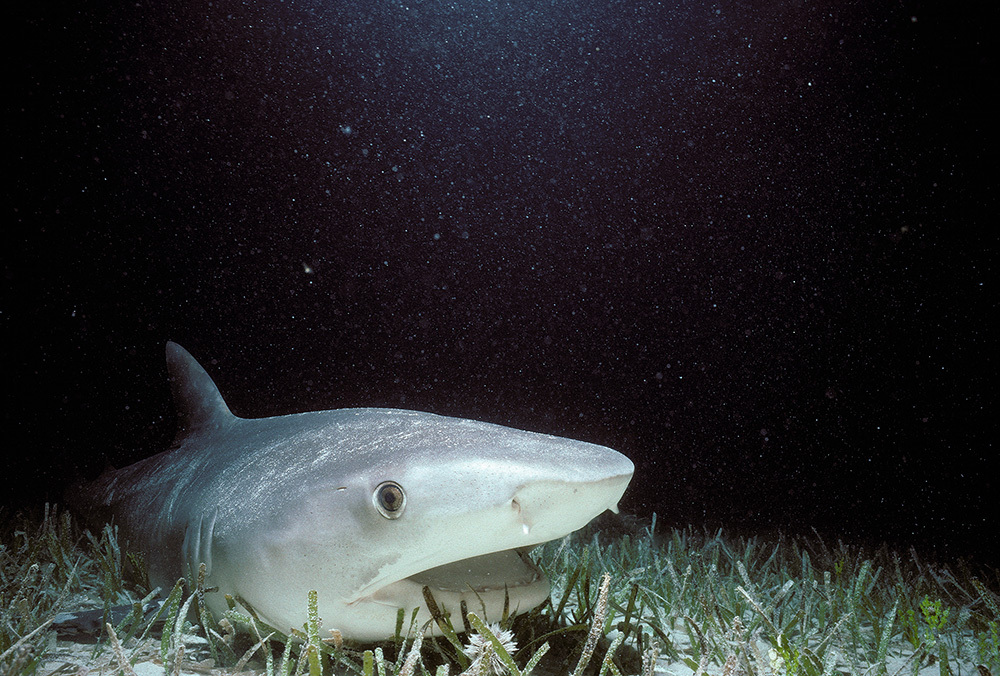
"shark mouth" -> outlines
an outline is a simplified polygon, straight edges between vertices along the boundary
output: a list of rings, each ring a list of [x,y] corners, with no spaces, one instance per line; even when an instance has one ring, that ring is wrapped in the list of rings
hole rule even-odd
[[[548,580],[524,549],[511,549],[459,560],[425,570],[387,585],[372,593],[368,600],[376,603],[408,609],[424,605],[423,588],[428,587],[438,606],[457,614],[463,600],[471,611],[484,612],[489,621],[499,621],[506,600],[511,611],[526,611],[545,601],[549,594]]]
[[[534,562],[528,557],[526,550],[507,550],[460,560],[426,570],[406,578],[407,581],[436,590],[457,592],[501,590],[528,586],[537,582],[545,576]]]

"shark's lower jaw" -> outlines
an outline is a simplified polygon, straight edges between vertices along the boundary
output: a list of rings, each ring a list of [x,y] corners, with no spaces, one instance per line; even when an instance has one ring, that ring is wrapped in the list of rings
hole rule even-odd
[[[549,584],[544,574],[528,557],[524,550],[506,550],[453,562],[426,570],[388,585],[373,593],[368,599],[373,603],[411,610],[425,605],[423,589],[427,587],[439,608],[452,614],[456,626],[461,628],[462,622],[458,618],[463,600],[468,611],[484,616],[487,621],[500,621],[506,603],[510,612],[525,612],[545,601],[549,594]]]

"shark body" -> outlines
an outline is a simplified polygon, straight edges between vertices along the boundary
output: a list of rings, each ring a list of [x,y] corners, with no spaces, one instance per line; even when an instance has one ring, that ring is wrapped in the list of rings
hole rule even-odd
[[[233,415],[207,372],[179,345],[168,342],[166,352],[172,389],[179,416],[179,432],[171,449],[100,478],[80,489],[76,498],[114,520],[131,548],[144,552],[152,583],[164,589],[206,564],[206,586],[220,588],[205,599],[216,617],[227,609],[224,593],[245,599],[265,622],[285,633],[305,623],[308,591],[316,589],[323,626],[355,640],[378,640],[394,635],[398,609],[420,608],[419,622],[429,619],[421,590],[428,585],[439,605],[457,614],[464,599],[468,608],[498,621],[507,593],[512,611],[524,612],[548,598],[548,580],[524,553],[528,547],[567,535],[607,509],[615,510],[635,468],[624,455],[602,446],[475,421],[404,410],[367,408],[313,412],[249,420]]]

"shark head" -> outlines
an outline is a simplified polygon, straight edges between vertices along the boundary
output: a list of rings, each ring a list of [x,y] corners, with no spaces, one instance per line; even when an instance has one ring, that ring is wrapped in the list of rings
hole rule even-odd
[[[422,590],[426,587],[459,628],[462,605],[491,621],[499,621],[507,601],[511,612],[525,612],[548,598],[549,582],[525,553],[535,545],[567,535],[608,509],[615,511],[635,468],[624,455],[602,446],[470,420],[392,409],[344,409],[249,420],[232,415],[206,372],[179,346],[168,344],[168,361],[182,428],[173,449],[123,470],[100,490],[106,504],[117,501],[124,532],[146,549],[153,581],[166,587],[180,574],[206,564],[206,585],[220,590],[206,599],[215,613],[226,611],[225,593],[242,599],[267,623],[284,632],[305,624],[308,592],[316,590],[323,627],[361,641],[392,637],[400,608],[408,618],[416,608],[421,626],[429,619]]]
[[[614,510],[633,473],[630,460],[604,447],[477,422],[408,411],[377,409],[356,409],[315,416],[315,446],[309,471],[285,485],[283,499],[269,494],[265,504],[281,504],[256,521],[232,549],[219,538],[213,560],[227,559],[236,575],[231,584],[271,625],[283,630],[303,624],[307,591],[318,590],[320,615],[328,626],[359,640],[385,638],[394,632],[398,610],[421,608],[420,621],[426,620],[422,588],[428,587],[439,607],[459,617],[461,604],[495,621],[500,619],[506,598],[511,610],[523,612],[543,602],[549,594],[548,580],[526,555],[527,548],[571,533],[607,509]],[[311,444],[300,438],[298,449]]]

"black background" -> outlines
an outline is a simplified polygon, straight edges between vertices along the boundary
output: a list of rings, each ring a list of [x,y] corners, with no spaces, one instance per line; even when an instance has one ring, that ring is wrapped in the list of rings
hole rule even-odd
[[[223,2],[49,3],[18,10],[7,136],[12,146],[4,241],[5,429],[10,445],[3,499],[16,506],[58,499],[66,482],[161,451],[174,433],[162,351],[168,338],[186,346],[208,369],[236,414],[252,417],[349,406],[391,406],[469,417],[606,444],[632,457],[638,468],[622,508],[670,524],[720,526],[746,533],[819,531],[831,536],[919,549],[932,556],[997,558],[996,376],[995,199],[987,161],[995,155],[985,100],[996,87],[996,57],[985,47],[985,14],[920,2],[482,2],[311,1],[243,3]]]

